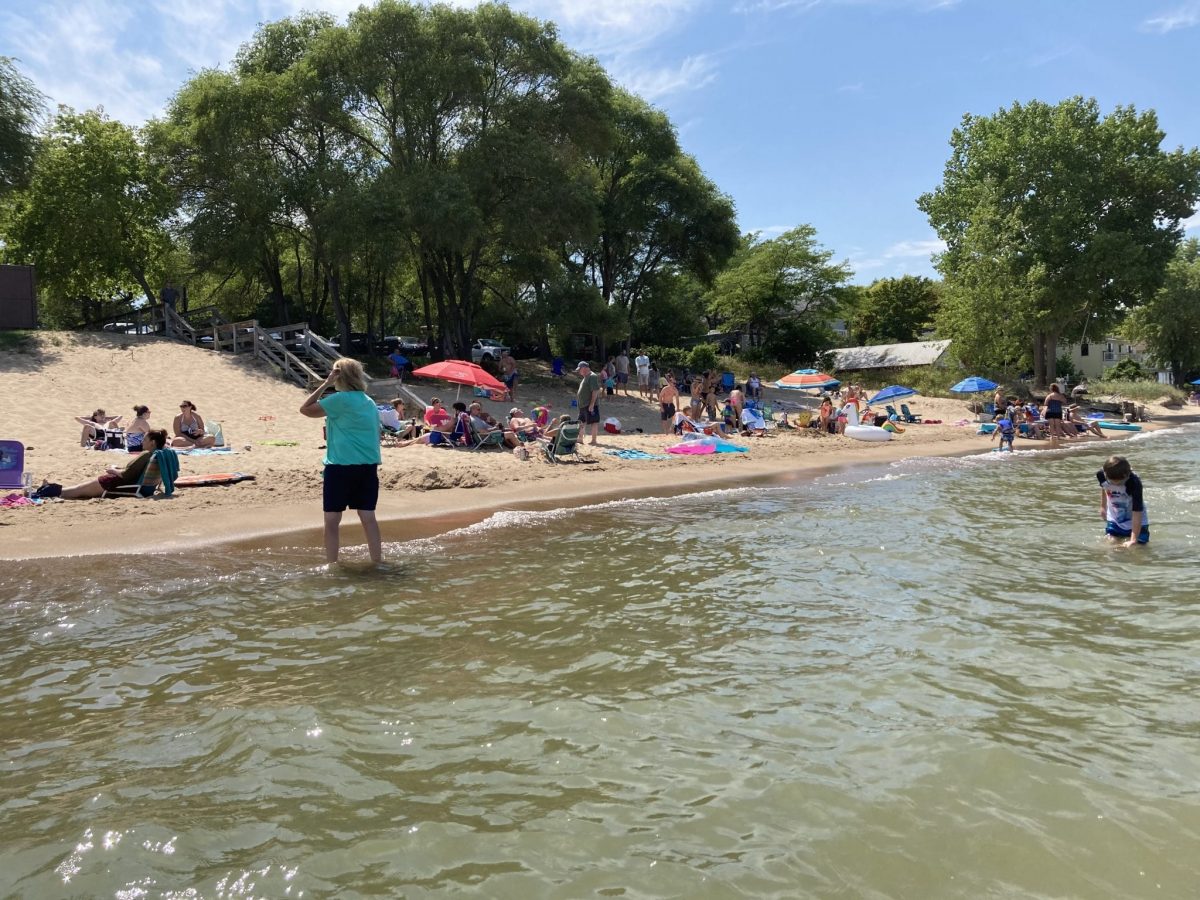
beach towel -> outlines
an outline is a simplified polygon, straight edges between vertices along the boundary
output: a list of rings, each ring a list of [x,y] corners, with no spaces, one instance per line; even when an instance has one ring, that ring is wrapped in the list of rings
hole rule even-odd
[[[663,454],[655,454],[636,449],[612,450],[604,450],[605,454],[624,459],[639,460],[657,460],[670,458]]]
[[[716,447],[710,444],[705,444],[694,442],[672,446],[665,449],[668,453],[682,455],[699,455],[712,454],[716,452]]]
[[[24,507],[40,505],[41,500],[25,497],[23,493],[16,493],[14,492],[0,498],[0,508],[9,508]]]
[[[176,452],[180,455],[199,456],[236,453],[232,447],[224,446],[225,447],[177,449]]]

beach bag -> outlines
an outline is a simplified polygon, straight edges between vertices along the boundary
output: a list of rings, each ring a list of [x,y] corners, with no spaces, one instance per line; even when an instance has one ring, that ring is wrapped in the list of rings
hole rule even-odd
[[[213,423],[206,429],[210,435],[214,437],[214,446],[225,446],[226,444],[221,423]]]

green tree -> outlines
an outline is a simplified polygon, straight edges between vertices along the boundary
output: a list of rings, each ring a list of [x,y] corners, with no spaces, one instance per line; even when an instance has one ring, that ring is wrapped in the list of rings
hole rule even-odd
[[[932,321],[938,306],[938,287],[929,278],[907,275],[900,278],[878,279],[859,295],[858,306],[850,324],[850,329],[855,340],[861,345],[911,342],[917,340],[925,327]]]
[[[1200,372],[1200,240],[1190,239],[1181,244],[1169,266],[1164,284],[1150,300],[1131,312],[1121,331],[1129,340],[1143,343],[1150,357],[1159,365],[1171,369],[1176,384],[1181,384],[1190,373]]]
[[[1009,350],[1001,340],[991,346],[964,307],[983,312],[993,334],[1014,333],[1028,348],[1039,385],[1052,373],[1060,339],[1077,339],[1085,322],[1104,329],[1111,327],[1125,309],[1139,305],[1158,289],[1181,234],[1180,221],[1191,213],[1200,194],[1200,150],[1164,151],[1155,113],[1120,107],[1103,118],[1096,101],[1078,97],[1053,105],[1037,101],[1014,105],[987,117],[967,115],[951,137],[952,152],[940,186],[917,201],[948,248],[937,262],[949,288],[946,315],[940,320],[948,336],[971,346],[979,364],[1002,364]]]
[[[686,275],[706,286],[740,246],[733,204],[703,173],[694,159],[681,150],[673,127],[666,115],[632,94],[618,90],[613,97],[611,138],[588,159],[586,176],[593,186],[600,231],[593,242],[572,248],[570,255],[600,289],[605,301],[622,309],[630,325],[636,322],[640,304],[661,283],[660,276],[667,271]]]
[[[474,320],[484,299],[484,278],[518,255],[578,239],[594,228],[590,197],[575,173],[588,144],[603,135],[609,83],[594,62],[575,57],[559,42],[552,26],[489,3],[472,10],[381,0],[352,14],[346,28],[331,34],[311,63],[346,91],[341,110],[328,109],[328,122],[346,136],[376,172],[371,194],[381,213],[377,228],[408,247],[416,262],[429,330],[437,329],[447,350],[463,355],[473,338]]]
[[[0,197],[25,183],[30,173],[38,143],[37,130],[38,122],[43,110],[43,97],[30,80],[21,74],[11,58],[0,56]]]
[[[751,346],[762,346],[774,331],[780,336],[772,342],[775,354],[805,361],[812,353],[830,347],[829,319],[837,312],[839,293],[852,274],[847,264],[832,262],[832,252],[821,248],[816,240],[816,231],[811,225],[801,225],[771,240],[760,240],[757,235],[747,236],[738,254],[716,279],[707,299],[708,312],[728,328],[735,328],[748,334]]]
[[[139,290],[150,304],[156,300],[149,279],[151,270],[172,245],[165,224],[176,208],[161,170],[150,161],[136,131],[95,111],[79,113],[60,107],[34,165],[28,188],[14,197],[7,236],[10,257],[37,265],[48,319],[59,324],[74,324],[90,313],[79,304],[125,291]]]

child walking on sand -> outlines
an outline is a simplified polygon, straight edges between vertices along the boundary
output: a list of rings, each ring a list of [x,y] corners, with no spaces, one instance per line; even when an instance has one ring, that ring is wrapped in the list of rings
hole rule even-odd
[[[1129,547],[1138,544],[1147,544],[1150,538],[1148,517],[1143,498],[1143,486],[1141,480],[1132,470],[1128,461],[1122,456],[1111,456],[1105,462],[1101,470],[1096,473],[1102,491],[1101,502],[1101,513],[1106,522],[1106,535],[1113,541],[1124,541],[1123,546]]]

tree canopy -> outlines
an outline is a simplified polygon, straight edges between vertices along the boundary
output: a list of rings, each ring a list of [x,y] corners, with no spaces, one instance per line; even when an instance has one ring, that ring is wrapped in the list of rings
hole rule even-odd
[[[37,124],[43,108],[43,98],[32,82],[19,71],[11,58],[0,56],[0,196],[25,183],[31,168],[37,145]]]
[[[851,274],[848,264],[832,262],[833,253],[817,244],[815,227],[802,224],[770,240],[752,234],[745,238],[741,249],[725,270],[718,275],[708,296],[708,313],[726,327],[747,332],[753,345],[770,345],[779,356],[807,363],[816,352],[828,348],[828,324],[838,305],[838,292],[847,282]]]
[[[1168,266],[1163,286],[1148,300],[1131,313],[1122,331],[1130,340],[1143,342],[1152,360],[1172,371],[1177,385],[1200,375],[1200,240],[1190,239],[1182,243]]]
[[[64,108],[54,119],[33,166],[28,188],[13,199],[6,236],[15,254],[36,264],[41,282],[51,295],[46,311],[52,322],[74,325],[87,315],[88,306],[122,291],[140,290],[149,303],[156,297],[150,283],[153,267],[171,245],[165,226],[175,207],[160,170],[152,163],[135,131],[96,112],[78,114]]]
[[[923,330],[931,324],[938,309],[939,295],[938,285],[928,278],[908,275],[902,277],[879,279],[859,294],[850,323],[851,336],[861,345],[913,342],[918,340]]]
[[[937,263],[948,287],[939,324],[973,363],[999,366],[1012,363],[1009,335],[1029,354],[1038,384],[1053,373],[1059,340],[1080,337],[1086,324],[1094,332],[1108,328],[1158,290],[1182,232],[1180,221],[1191,214],[1200,195],[1200,150],[1165,150],[1155,114],[1121,106],[1103,116],[1096,101],[1077,97],[1052,105],[1037,101],[1014,105],[991,116],[966,116],[950,137],[952,150],[940,185],[917,202],[948,247]]]

